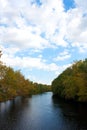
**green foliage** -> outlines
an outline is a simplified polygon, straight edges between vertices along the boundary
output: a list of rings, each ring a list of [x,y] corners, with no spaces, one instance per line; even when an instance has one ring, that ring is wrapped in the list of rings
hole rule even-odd
[[[68,68],[61,74],[55,79],[53,80],[52,85],[52,90],[55,96],[56,95],[57,95],[66,99],[72,99],[77,101],[86,102],[87,102],[87,59],[83,60],[85,61],[81,61],[81,60],[76,62],[70,67]]]
[[[7,99],[12,99],[17,96],[26,96],[30,95],[35,94],[46,92],[51,90],[51,87],[49,85],[45,85],[36,83],[34,83],[30,81],[23,76],[20,71],[15,71],[10,67],[8,67],[1,62],[0,63],[0,101],[9,100]],[[0,58],[1,56],[1,50],[0,52]]]

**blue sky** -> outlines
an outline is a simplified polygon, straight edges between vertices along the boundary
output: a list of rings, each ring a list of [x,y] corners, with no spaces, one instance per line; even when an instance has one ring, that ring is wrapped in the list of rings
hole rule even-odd
[[[52,80],[55,78],[74,62],[74,61],[87,58],[87,0],[0,0],[0,50],[2,50],[3,54],[1,58],[2,61],[8,66],[10,66],[16,70],[20,70],[26,78],[28,78],[32,81],[40,83],[49,84],[51,84]]]
[[[71,8],[75,8],[75,4],[74,0],[63,0],[65,10],[67,11],[71,9]]]

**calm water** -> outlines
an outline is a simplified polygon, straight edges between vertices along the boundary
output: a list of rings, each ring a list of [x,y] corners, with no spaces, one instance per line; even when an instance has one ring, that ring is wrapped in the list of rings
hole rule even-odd
[[[4,103],[0,103],[0,130],[87,130],[87,105],[77,104],[67,103],[61,100],[53,99],[52,97],[52,93],[50,92],[42,94],[38,95],[35,95],[30,98],[26,98],[18,97],[14,100],[12,101],[8,101]]]

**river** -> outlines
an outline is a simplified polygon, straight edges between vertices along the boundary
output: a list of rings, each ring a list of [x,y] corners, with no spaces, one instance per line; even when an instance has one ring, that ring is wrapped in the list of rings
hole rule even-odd
[[[87,130],[87,105],[81,104],[71,103],[63,101],[59,99],[56,99],[52,98],[52,94],[51,92],[47,92],[47,93],[37,95],[33,95],[33,96],[28,98],[18,97],[11,101],[7,101],[2,103],[0,103],[0,130]]]

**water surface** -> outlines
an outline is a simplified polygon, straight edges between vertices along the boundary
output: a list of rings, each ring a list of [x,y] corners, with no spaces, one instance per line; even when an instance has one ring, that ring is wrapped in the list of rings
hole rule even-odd
[[[38,95],[35,95],[29,98],[26,98],[18,97],[15,99],[11,101],[3,102],[5,103],[0,103],[0,130],[87,130],[87,105],[82,104],[78,104],[66,102],[62,100],[54,98],[52,98],[52,93],[50,92],[42,94]]]

